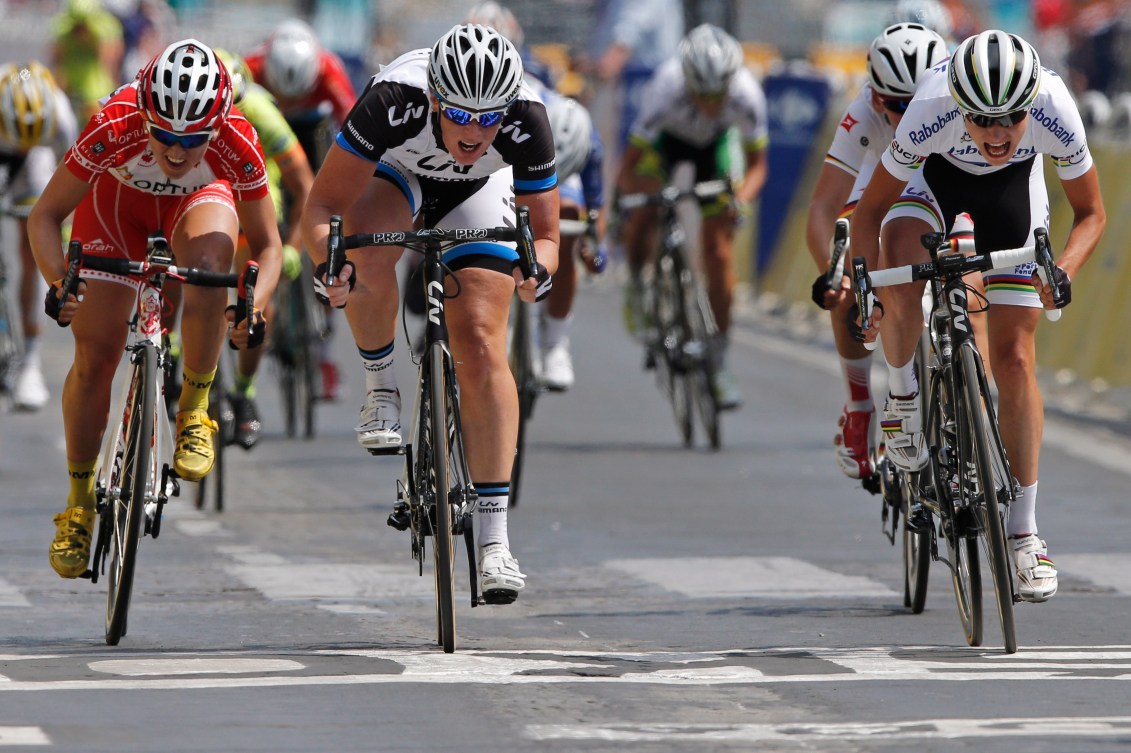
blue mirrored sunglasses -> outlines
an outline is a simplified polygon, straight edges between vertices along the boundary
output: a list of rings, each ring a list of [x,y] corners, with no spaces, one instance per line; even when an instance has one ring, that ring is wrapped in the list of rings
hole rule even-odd
[[[167,147],[172,147],[178,145],[187,150],[197,148],[207,143],[212,136],[212,131],[206,131],[189,134],[180,134],[149,124],[149,132],[157,142]]]
[[[481,127],[488,128],[498,124],[506,114],[506,109],[482,112],[475,112],[458,108],[439,102],[439,108],[446,118],[457,125],[462,126],[468,125],[474,119]]]

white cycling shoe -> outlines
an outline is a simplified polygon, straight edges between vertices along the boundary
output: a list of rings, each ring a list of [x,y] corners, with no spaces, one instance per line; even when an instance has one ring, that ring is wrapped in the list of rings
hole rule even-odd
[[[494,543],[481,548],[479,555],[480,584],[483,601],[488,604],[509,604],[514,602],[525,586],[525,575],[519,569],[517,561],[511,554],[507,546],[501,543]]]
[[[372,390],[367,393],[366,402],[360,411],[358,424],[355,428],[359,444],[366,449],[398,448],[402,444],[400,417],[401,404],[399,392],[387,390]]]
[[[1056,594],[1058,587],[1057,571],[1053,562],[1048,556],[1046,543],[1033,533],[1009,539],[1017,575],[1018,595],[1023,601],[1037,603],[1045,601]]]

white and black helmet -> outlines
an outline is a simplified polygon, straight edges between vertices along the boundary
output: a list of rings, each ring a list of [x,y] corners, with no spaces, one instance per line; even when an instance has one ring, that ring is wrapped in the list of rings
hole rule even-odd
[[[708,23],[704,23],[690,31],[680,43],[679,54],[688,90],[698,94],[714,94],[726,91],[733,76],[743,63],[743,50],[735,38],[720,28]]]
[[[474,112],[496,111],[506,108],[518,97],[523,79],[523,67],[520,55],[514,45],[496,30],[483,26],[471,24],[454,26],[436,43],[429,56],[428,83],[433,93],[446,103]]]
[[[1038,55],[1030,44],[1016,35],[998,30],[989,30],[968,38],[962,42],[952,55],[949,66],[949,88],[960,109],[967,113],[997,115],[1014,112],[1027,108],[1036,96],[1041,82],[1041,67]]]
[[[283,22],[276,28],[268,42],[263,65],[263,76],[266,87],[279,97],[290,99],[300,98],[310,93],[316,85],[321,66],[321,46],[313,29],[300,20],[292,19]]]
[[[559,182],[579,172],[589,158],[592,147],[592,121],[587,109],[574,99],[562,96],[554,98],[547,106],[547,113],[554,139],[556,155],[556,169]]]
[[[901,23],[918,23],[946,38],[950,36],[952,32],[951,16],[945,7],[937,0],[898,0],[889,13],[887,23],[891,25]]]
[[[920,24],[914,23],[900,23],[888,27],[872,42],[866,59],[870,86],[880,95],[898,98],[909,98],[913,96],[918,82],[925,72],[947,58],[946,43],[938,33]]]

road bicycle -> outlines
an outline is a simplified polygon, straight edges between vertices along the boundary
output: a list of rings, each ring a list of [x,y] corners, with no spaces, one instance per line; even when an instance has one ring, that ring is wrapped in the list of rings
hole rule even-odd
[[[519,396],[519,428],[515,459],[512,469],[510,486],[509,507],[517,507],[520,498],[522,474],[525,463],[525,448],[528,425],[533,416],[536,402],[539,396],[548,389],[540,377],[539,370],[536,365],[539,354],[535,345],[537,321],[534,310],[522,302],[516,293],[512,302],[508,348],[508,358]],[[596,231],[595,212],[591,211],[585,219],[563,219],[559,221],[559,231],[562,237],[585,235],[596,248]],[[591,265],[590,257],[583,253],[583,259]]]
[[[330,220],[327,267],[329,285],[340,272],[348,249],[392,245],[423,255],[419,274],[426,306],[423,351],[419,358],[414,420],[409,442],[392,449],[369,449],[371,455],[405,454],[403,477],[398,481],[397,500],[387,522],[391,527],[411,533],[411,553],[423,577],[430,539],[436,595],[437,641],[447,653],[454,652],[456,644],[455,603],[455,539],[464,538],[470,574],[470,603],[473,608],[480,603],[473,523],[478,497],[468,471],[459,407],[459,394],[455,365],[449,346],[444,301],[460,294],[459,279],[444,263],[443,252],[456,244],[471,241],[518,242],[521,271],[529,279],[541,270],[535,259],[527,207],[518,207],[516,227],[457,229],[426,228],[414,231],[343,235],[341,216],[333,215]],[[452,293],[445,285],[451,280]]]
[[[83,256],[80,240],[69,243],[67,272],[60,287],[74,293],[80,271],[129,278],[137,290],[135,312],[129,323],[128,354],[129,368],[121,396],[109,415],[118,421],[107,436],[96,481],[98,524],[91,568],[86,575],[96,584],[102,574],[108,575],[105,639],[108,645],[117,645],[126,632],[140,539],[145,535],[159,537],[164,505],[181,490],[171,463],[173,440],[169,419],[161,394],[164,384],[163,369],[170,358],[161,324],[162,288],[167,278],[175,278],[186,284],[239,289],[238,309],[245,319],[253,309],[254,288],[259,268],[252,261],[241,275],[177,267],[166,238],[156,232],[149,237],[145,261]]]
[[[991,577],[1006,654],[1018,650],[1013,605],[1018,601],[1005,533],[1006,512],[1018,493],[1001,437],[994,401],[970,322],[969,295],[982,296],[963,279],[968,274],[1037,261],[1042,279],[1053,281],[1055,301],[1060,299],[1046,230],[1037,228],[1032,247],[977,254],[971,239],[948,239],[941,233],[925,234],[921,240],[932,256],[929,262],[869,272],[862,257],[854,258],[852,275],[862,322],[870,319],[873,288],[927,279],[932,303],[928,320],[929,348],[920,392],[925,401],[924,426],[929,461],[921,471],[905,474],[891,467],[891,477],[885,480],[886,493],[899,498],[904,517],[905,603],[920,612],[925,602],[929,561],[940,561],[948,566],[967,643],[972,646],[982,645],[983,625],[981,559],[985,557]],[[939,554],[938,538],[945,542],[946,556]],[[1051,320],[1059,318],[1059,310],[1048,312]]]
[[[716,350],[719,333],[705,290],[699,282],[690,261],[686,232],[676,210],[682,201],[692,199],[704,202],[727,195],[731,190],[729,182],[716,180],[697,183],[691,190],[669,186],[656,193],[623,194],[617,201],[618,210],[623,213],[651,206],[660,207],[661,240],[644,290],[643,307],[646,323],[644,335],[646,368],[656,370],[660,385],[671,402],[676,422],[685,446],[692,446],[694,439],[694,416],[697,412],[710,447],[717,451],[721,445],[720,407],[713,390],[719,365]]]
[[[316,303],[312,289],[308,282],[314,272],[308,256],[303,254],[303,272],[294,280],[280,280],[275,299],[276,325],[272,327],[270,350],[275,359],[280,387],[286,435],[292,439],[300,434],[307,439],[315,437],[315,408],[322,392],[319,358],[322,342],[329,336],[324,308]]]

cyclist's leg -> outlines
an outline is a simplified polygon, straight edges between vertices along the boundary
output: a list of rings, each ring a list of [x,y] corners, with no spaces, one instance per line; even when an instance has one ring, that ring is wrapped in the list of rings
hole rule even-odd
[[[644,329],[646,312],[644,310],[642,272],[652,257],[658,241],[657,227],[659,214],[657,208],[645,207],[621,215],[623,225],[620,232],[629,277],[624,293],[624,322],[629,334],[635,334]],[[621,178],[625,181],[620,187],[623,193],[654,193],[662,188],[668,177],[665,159],[661,153],[663,138],[654,144],[644,149],[632,172]]]
[[[570,349],[570,335],[573,303],[576,293],[579,266],[574,253],[580,241],[579,236],[561,236],[557,269],[554,274],[554,285],[549,297],[537,309],[541,314],[541,326],[539,336],[539,347],[542,366],[541,371],[542,379],[547,387],[554,390],[566,390],[573,386],[574,374]],[[571,179],[560,189],[561,199],[560,215],[562,219],[579,219],[584,212],[584,201],[580,192],[580,180]]]
[[[904,470],[918,471],[927,461],[927,450],[923,433],[923,419],[918,398],[920,387],[914,368],[914,357],[924,327],[922,301],[924,282],[880,288],[878,295],[884,307],[881,335],[885,359],[888,366],[888,394],[881,423],[887,456]],[[920,241],[922,234],[944,230],[943,212],[934,193],[920,171],[908,184],[901,198],[886,215],[881,231],[880,269],[929,260],[929,254]]]
[[[374,248],[352,253],[349,258],[356,271],[356,284],[344,313],[352,331],[366,374],[366,398],[356,427],[359,444],[370,449],[401,444],[400,401],[393,366],[393,356],[399,295],[396,266],[401,255],[396,248]],[[413,223],[413,209],[421,206],[420,186],[416,178],[396,165],[382,163],[374,180],[369,183],[359,199],[343,217],[346,233],[395,231],[411,228]]]
[[[48,402],[49,394],[42,372],[39,339],[41,331],[40,314],[43,296],[43,281],[38,272],[28,236],[26,218],[18,220],[18,251],[20,264],[19,297],[20,315],[24,349],[23,358],[15,383],[14,397],[17,408],[28,410],[37,410]],[[11,181],[9,189],[12,206],[22,214],[28,212],[50,179],[56,164],[53,150],[45,146],[37,146],[29,150]]]
[[[209,473],[215,461],[214,436],[219,427],[208,416],[208,396],[224,342],[226,324],[223,313],[228,301],[228,290],[188,285],[183,292],[181,323],[183,358],[183,385],[178,404],[176,448],[173,467],[181,477],[195,482]],[[179,263],[187,266],[223,272],[231,271],[238,232],[238,221],[232,196],[226,183],[216,183],[166,207],[162,211],[162,227],[172,228],[170,242]]]

